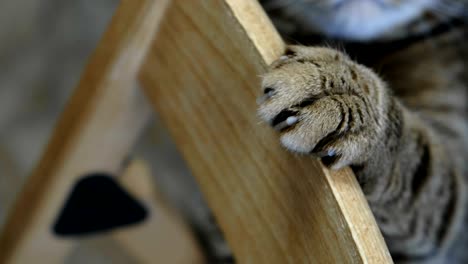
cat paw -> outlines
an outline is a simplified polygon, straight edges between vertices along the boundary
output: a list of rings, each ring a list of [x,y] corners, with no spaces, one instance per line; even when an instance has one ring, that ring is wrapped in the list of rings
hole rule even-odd
[[[258,115],[280,133],[280,142],[288,149],[294,152],[310,154],[321,158],[324,164],[334,169],[353,164],[360,164],[368,158],[374,147],[378,145],[383,129],[384,103],[386,95],[384,85],[372,71],[352,61],[343,53],[327,48],[320,48],[296,46],[291,46],[282,57],[271,65],[269,70],[263,77],[262,83],[263,95],[258,100],[259,106]]]

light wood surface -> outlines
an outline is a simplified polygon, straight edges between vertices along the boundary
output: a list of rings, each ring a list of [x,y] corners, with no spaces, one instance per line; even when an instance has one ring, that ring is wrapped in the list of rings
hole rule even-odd
[[[248,0],[209,0],[199,1],[173,0],[167,11],[159,32],[141,73],[141,80],[147,94],[165,122],[201,187],[239,263],[392,263],[391,258],[361,190],[351,171],[347,169],[337,172],[328,171],[318,162],[310,157],[293,155],[280,147],[277,134],[265,124],[261,124],[256,116],[256,98],[260,93],[259,77],[265,70],[267,65],[280,56],[284,48],[281,40],[256,1]]]
[[[170,209],[162,198],[156,191],[155,185],[151,177],[151,173],[148,166],[141,160],[133,160],[119,179],[121,184],[126,190],[130,192],[144,204],[149,212],[149,216],[145,221],[140,224],[122,229],[113,231],[112,236],[131,255],[140,263],[144,263],[151,264],[155,263],[168,264],[199,264],[206,263],[195,239],[188,226],[176,212]]]
[[[168,0],[123,0],[108,30],[93,55],[76,90],[59,120],[45,152],[37,167],[27,181],[7,221],[0,238],[0,263],[61,263],[72,245],[71,241],[54,237],[51,230],[56,217],[75,180],[86,173],[99,171],[117,173],[129,150],[149,116],[150,109],[137,89],[135,76],[147,51]]]

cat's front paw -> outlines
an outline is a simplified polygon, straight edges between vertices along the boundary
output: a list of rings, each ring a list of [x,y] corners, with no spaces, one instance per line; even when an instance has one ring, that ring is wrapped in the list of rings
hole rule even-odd
[[[281,134],[281,143],[289,150],[301,153],[308,153],[320,157],[325,164],[335,169],[352,164],[358,164],[364,162],[369,156],[374,147],[379,143],[383,129],[384,102],[386,97],[384,85],[372,71],[352,61],[343,53],[327,48],[318,48],[295,46],[290,46],[285,55],[271,65],[268,73],[263,76],[263,95],[258,99],[259,105],[258,115]]]

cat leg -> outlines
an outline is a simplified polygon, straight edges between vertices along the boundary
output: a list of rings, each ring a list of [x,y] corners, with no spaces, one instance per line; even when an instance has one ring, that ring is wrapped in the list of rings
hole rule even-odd
[[[321,157],[324,163],[334,169],[338,169],[348,165],[353,166],[381,229],[394,256],[405,258],[421,259],[437,253],[439,249],[444,247],[456,228],[456,224],[445,223],[459,219],[463,199],[462,194],[461,172],[458,165],[448,157],[453,154],[438,132],[433,129],[431,125],[407,108],[395,97],[389,91],[386,84],[371,70],[350,60],[345,54],[331,49],[295,46],[291,46],[284,57],[272,64],[269,72],[263,76],[263,84],[264,94],[259,101],[258,115],[280,133],[280,141],[288,149],[297,153],[310,154]]]

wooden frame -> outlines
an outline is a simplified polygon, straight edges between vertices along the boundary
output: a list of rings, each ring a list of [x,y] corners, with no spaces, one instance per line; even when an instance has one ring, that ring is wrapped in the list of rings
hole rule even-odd
[[[337,172],[329,171],[311,157],[298,157],[282,149],[274,132],[260,125],[255,114],[256,109],[255,98],[259,93],[259,75],[265,71],[267,65],[280,56],[284,49],[283,43],[257,2],[250,0],[179,0],[165,1],[123,0],[110,28],[96,52],[56,130],[42,160],[25,189],[8,221],[0,240],[0,261],[8,259],[13,263],[25,263],[20,261],[34,256],[38,239],[50,239],[47,228],[73,178],[89,170],[104,169],[115,172],[138,132],[147,110],[138,108],[133,101],[138,70],[141,65],[138,77],[147,96],[168,127],[202,189],[239,263],[392,263],[391,258],[365,199],[351,171],[347,169]],[[97,145],[117,143],[107,138],[109,129],[118,136],[117,150],[96,150]],[[103,123],[109,116],[109,111],[114,111],[115,123]],[[92,153],[96,159],[82,159]],[[151,45],[152,35],[158,34]],[[32,208],[27,213],[21,208]]]
[[[149,168],[143,160],[133,160],[122,173],[118,180],[122,185],[136,197],[145,204],[147,209],[150,213],[151,217],[143,223],[138,225],[112,231],[112,238],[126,249],[126,251],[140,263],[149,263],[200,264],[207,263],[188,226],[184,224],[182,220],[175,211],[168,207],[164,200],[154,187],[155,185],[151,177],[151,173]]]
[[[75,91],[61,116],[43,156],[21,193],[8,218],[0,238],[0,263],[28,263],[39,258],[44,263],[60,263],[72,245],[71,241],[54,238],[51,233],[51,225],[72,185],[78,178],[87,173],[97,171],[107,171],[111,173],[117,173],[150,114],[150,109],[137,89],[137,81],[135,77],[156,31],[167,1],[137,0],[127,0],[122,2],[102,40],[92,56]]]

